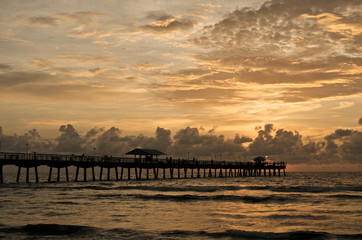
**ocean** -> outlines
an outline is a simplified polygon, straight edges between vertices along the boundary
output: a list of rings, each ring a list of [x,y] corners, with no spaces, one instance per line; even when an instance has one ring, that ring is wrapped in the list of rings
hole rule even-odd
[[[68,182],[54,182],[48,183],[46,173],[40,179],[41,183],[15,183],[16,173],[5,173],[5,183],[0,185],[0,239],[178,239],[362,239],[362,173],[287,173],[287,176],[265,177],[212,178],[106,181]]]

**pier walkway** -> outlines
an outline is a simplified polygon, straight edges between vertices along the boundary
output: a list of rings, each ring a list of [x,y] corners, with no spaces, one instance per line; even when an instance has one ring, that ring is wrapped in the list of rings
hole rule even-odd
[[[211,160],[207,161],[201,160],[192,160],[165,158],[161,159],[130,158],[124,157],[72,155],[52,154],[24,153],[6,152],[0,152],[0,183],[4,183],[4,172],[3,166],[8,165],[18,166],[16,181],[19,182],[22,168],[26,169],[26,182],[29,182],[29,170],[34,167],[35,181],[39,183],[38,170],[39,166],[49,166],[49,174],[48,181],[51,182],[53,169],[57,170],[57,181],[59,182],[61,178],[60,170],[64,167],[65,173],[65,180],[70,181],[68,168],[72,166],[76,168],[74,181],[78,181],[80,169],[83,169],[83,181],[87,181],[87,169],[91,170],[92,181],[96,181],[95,168],[100,168],[98,180],[103,180],[103,170],[107,170],[107,175],[106,180],[110,181],[110,172],[114,170],[115,180],[132,179],[139,180],[143,179],[174,178],[189,178],[236,177],[259,176],[280,176],[282,170],[285,176],[286,163],[282,162],[243,162],[219,161]],[[145,175],[141,174],[145,171]]]

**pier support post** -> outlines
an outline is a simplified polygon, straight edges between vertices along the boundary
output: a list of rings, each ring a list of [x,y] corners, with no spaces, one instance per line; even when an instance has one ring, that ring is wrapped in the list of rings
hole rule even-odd
[[[146,179],[149,180],[149,168],[147,166],[146,173]]]
[[[128,180],[132,179],[131,178],[131,174],[130,167],[128,167]]]
[[[58,167],[57,170],[57,182],[60,182],[60,167]]]
[[[29,183],[29,167],[27,167],[26,170],[26,183]]]
[[[163,168],[163,179],[167,178],[166,177],[166,170],[167,169]]]
[[[100,175],[99,180],[102,181],[103,169],[103,165],[100,170]]]
[[[84,182],[88,181],[87,180],[87,169],[88,168],[84,167]]]
[[[116,181],[118,181],[119,180],[118,171],[117,167],[113,168],[115,169]],[[137,170],[137,169],[136,168],[136,170]]]
[[[180,167],[178,167],[178,179],[180,179]]]
[[[48,182],[52,181],[51,180],[52,172],[52,168],[54,167],[50,167],[49,171]]]
[[[110,181],[110,169],[108,166],[107,171],[107,181]]]
[[[197,168],[197,178],[200,178],[200,168]]]
[[[284,174],[284,176],[286,176],[286,172],[284,168],[283,170]]]
[[[0,165],[0,183],[4,183],[3,174],[3,165]]]
[[[38,174],[38,170],[36,165],[35,167],[35,173],[36,183],[40,182],[39,181]]]
[[[142,167],[140,167],[138,177],[138,179],[141,179],[142,171]]]
[[[95,174],[94,166],[92,166],[92,177],[93,181],[96,181]]]
[[[209,171],[208,177],[211,178],[212,178],[212,170],[210,166]]]
[[[80,166],[77,166],[76,171],[75,181],[77,182],[78,181],[79,167]]]
[[[140,178],[138,174],[137,167],[135,167],[135,174],[136,180],[139,180]]]
[[[170,178],[173,179],[173,174],[174,168],[170,167]]]
[[[66,173],[66,181],[69,182],[69,176],[68,167],[65,167]]]
[[[184,168],[184,178],[187,178],[187,168]]]
[[[123,175],[124,167],[121,167],[121,169],[120,180],[123,180]]]
[[[21,170],[21,168],[22,167],[18,166],[18,170],[17,175],[16,182],[19,182]]]
[[[158,179],[158,168],[153,168],[154,175],[154,179]]]

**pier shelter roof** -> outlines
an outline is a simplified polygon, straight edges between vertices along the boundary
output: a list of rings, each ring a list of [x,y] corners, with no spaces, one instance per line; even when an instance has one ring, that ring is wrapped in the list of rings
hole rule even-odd
[[[262,162],[266,161],[266,158],[261,156],[259,156],[253,159],[255,162]]]
[[[147,156],[151,156],[166,155],[166,154],[158,150],[152,149],[141,149],[137,148],[131,151],[126,153],[128,155],[138,155],[143,156],[141,155]]]

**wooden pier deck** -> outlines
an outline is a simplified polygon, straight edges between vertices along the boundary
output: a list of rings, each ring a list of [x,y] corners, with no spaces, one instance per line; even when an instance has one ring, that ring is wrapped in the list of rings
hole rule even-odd
[[[192,160],[165,158],[166,159],[150,159],[103,156],[96,156],[74,155],[26,153],[4,152],[0,152],[0,183],[4,183],[4,172],[3,166],[8,165],[18,166],[16,182],[19,182],[22,168],[26,169],[26,182],[29,182],[30,169],[34,169],[35,181],[39,183],[38,170],[39,166],[49,166],[49,174],[48,181],[51,182],[53,169],[57,169],[57,181],[59,182],[61,178],[61,169],[64,168],[66,181],[70,181],[68,168],[72,166],[76,168],[74,181],[78,181],[80,169],[83,169],[83,181],[87,181],[87,170],[90,169],[92,180],[96,182],[95,167],[100,168],[98,180],[103,180],[103,170],[107,171],[106,180],[110,181],[110,172],[114,170],[115,180],[123,180],[125,175],[123,171],[127,171],[127,180],[133,179],[138,180],[145,179],[172,178],[189,178],[238,177],[261,176],[280,176],[282,171],[285,176],[286,164],[283,162],[265,162],[261,163],[253,162],[218,161],[212,160],[207,161],[201,160]]]

